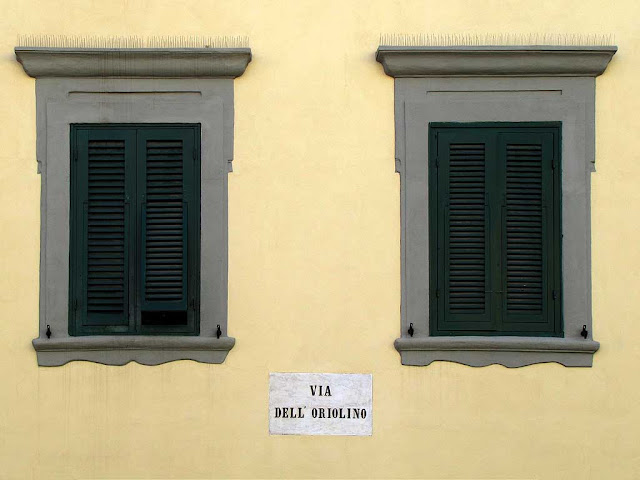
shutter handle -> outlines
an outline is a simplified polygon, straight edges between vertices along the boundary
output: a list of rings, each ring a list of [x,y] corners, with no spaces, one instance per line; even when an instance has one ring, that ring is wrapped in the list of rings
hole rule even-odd
[[[409,334],[412,338],[414,334],[414,332],[413,323],[410,323],[410,325],[408,331]]]
[[[580,333],[583,338],[586,339],[588,335],[588,330],[586,329],[586,325],[583,325],[583,327],[581,333]]]
[[[216,333],[216,337],[219,339],[222,334],[222,332],[219,324],[218,323]]]

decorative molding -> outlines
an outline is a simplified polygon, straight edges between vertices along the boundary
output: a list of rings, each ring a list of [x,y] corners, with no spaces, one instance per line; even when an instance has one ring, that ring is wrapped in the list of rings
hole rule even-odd
[[[600,344],[592,340],[581,340],[564,338],[542,337],[475,337],[462,336],[458,337],[419,337],[413,338],[403,337],[395,340],[394,346],[401,355],[402,363],[408,365],[425,366],[437,360],[451,361],[471,366],[486,366],[492,364],[499,364],[509,367],[517,367],[544,362],[556,362],[569,367],[591,367],[593,355],[599,348]]]
[[[387,75],[395,77],[520,76],[578,76],[595,77],[601,75],[617,50],[617,46],[435,46],[431,47],[419,46],[380,46],[376,53],[376,60],[382,64]]]
[[[16,60],[20,62],[28,75],[35,78],[48,77],[120,77],[175,78],[187,77],[194,78],[234,78],[243,74],[252,57],[250,48],[74,48],[22,47],[15,47]]]
[[[147,365],[156,365],[177,360],[192,360],[205,363],[222,363],[235,343],[235,339],[230,337],[222,337],[218,339],[214,337],[146,336],[82,336],[84,337],[42,338],[37,338],[32,341],[40,366],[58,366],[63,365],[71,361],[82,360],[113,365],[123,365],[132,361]]]

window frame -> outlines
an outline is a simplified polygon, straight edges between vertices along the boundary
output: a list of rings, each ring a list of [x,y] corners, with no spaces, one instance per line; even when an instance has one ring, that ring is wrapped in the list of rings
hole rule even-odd
[[[132,361],[150,365],[185,359],[208,363],[223,363],[236,340],[228,335],[227,316],[228,235],[227,230],[227,178],[233,157],[234,78],[242,74],[251,59],[249,48],[209,49],[81,49],[16,47],[16,58],[29,75],[36,78],[36,115],[38,171],[41,175],[41,236],[39,336],[32,341],[40,366],[57,366],[78,360],[121,366]],[[69,313],[70,124],[146,124],[201,124],[201,184],[200,331],[198,335],[109,335],[69,336]]]
[[[593,340],[591,309],[590,174],[594,170],[595,148],[595,77],[603,73],[617,47],[547,47],[543,46],[503,47],[404,47],[380,46],[375,57],[383,66],[386,74],[394,78],[396,156],[396,170],[400,175],[401,229],[401,335],[394,343],[404,365],[424,366],[436,361],[450,361],[472,366],[499,364],[509,367],[520,367],[537,363],[556,362],[566,366],[590,367],[600,344]],[[564,332],[562,337],[505,336],[433,336],[430,329],[429,238],[428,210],[429,186],[428,162],[429,142],[428,127],[431,122],[560,122],[562,126],[562,286]]]

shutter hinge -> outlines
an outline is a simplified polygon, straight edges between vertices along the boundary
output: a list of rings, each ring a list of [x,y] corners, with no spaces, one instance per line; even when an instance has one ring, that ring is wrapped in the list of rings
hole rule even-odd
[[[553,300],[557,300],[558,296],[558,294],[557,290],[553,290],[552,292],[552,296]]]
[[[436,157],[435,162],[435,167],[438,168],[439,168],[439,157]]]
[[[77,149],[75,149],[73,154],[73,158],[76,163],[78,160],[78,153]]]
[[[441,290],[437,289],[436,288],[435,293],[436,298],[440,298],[440,291]]]
[[[73,306],[73,310],[76,311],[78,310],[78,300],[76,299],[74,299]]]
[[[556,161],[555,157],[553,157],[551,163],[551,168],[554,170],[556,167]]]
[[[192,152],[193,161],[195,162],[197,158],[196,151],[195,147]]]

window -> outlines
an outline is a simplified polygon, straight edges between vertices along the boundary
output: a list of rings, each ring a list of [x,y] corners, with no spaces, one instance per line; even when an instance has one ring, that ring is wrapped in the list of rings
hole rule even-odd
[[[35,78],[38,171],[41,175],[41,239],[39,336],[32,341],[40,366],[56,366],[79,360],[119,366],[132,361],[149,365],[185,359],[208,363],[222,363],[236,342],[227,329],[227,269],[228,257],[227,210],[227,179],[233,161],[234,107],[234,78],[243,74],[251,58],[250,48],[74,48],[16,47],[16,56],[27,74]],[[120,245],[97,237],[91,222],[104,214],[100,233],[108,237],[128,236]],[[166,210],[155,209],[165,194],[181,198],[183,207],[165,205]],[[103,198],[108,204],[91,203],[102,181],[113,199]],[[97,166],[101,146],[121,162]],[[151,157],[162,159],[162,167],[150,175]],[[156,234],[171,227],[172,244]],[[182,167],[182,192],[174,175]],[[99,262],[114,276],[99,274]],[[117,288],[103,288],[107,277]],[[160,195],[151,202],[149,188]],[[175,172],[164,178],[165,168]],[[166,277],[156,282],[157,272]],[[118,188],[107,186],[120,181]]]
[[[376,58],[395,82],[395,170],[400,174],[401,230],[401,335],[394,343],[404,365],[424,366],[436,361],[450,361],[472,366],[496,364],[517,368],[534,363],[556,362],[566,366],[590,367],[600,344],[593,340],[591,310],[590,177],[595,165],[595,78],[604,72],[617,47],[545,46],[444,46],[438,47],[379,46]],[[535,213],[534,203],[519,204],[508,193],[514,189],[542,190],[543,208]],[[540,159],[540,167],[531,162],[524,171],[513,165],[519,151],[527,151],[526,158]],[[473,188],[458,188],[458,178]],[[516,245],[523,245],[523,256],[516,255]],[[485,189],[484,203],[476,191]],[[538,172],[540,182],[536,183],[532,174]]]
[[[430,247],[432,306],[430,327],[432,335],[562,335],[560,287],[560,168],[555,168],[560,136],[559,126],[518,124],[445,124],[431,123],[430,128],[430,164],[429,207],[431,240]]]
[[[199,252],[200,184],[199,125],[71,125],[72,157],[71,173],[70,292],[69,330],[72,335],[129,334],[197,334],[199,325]]]

